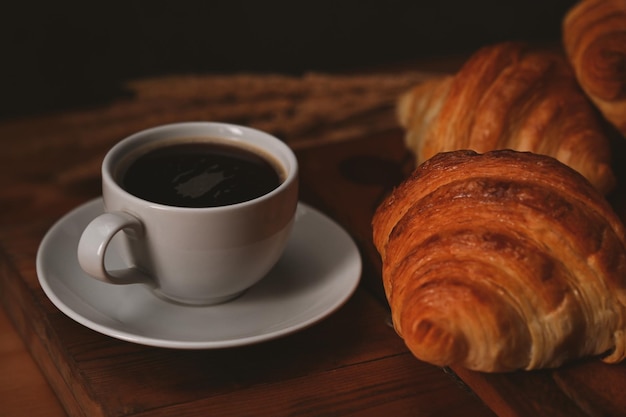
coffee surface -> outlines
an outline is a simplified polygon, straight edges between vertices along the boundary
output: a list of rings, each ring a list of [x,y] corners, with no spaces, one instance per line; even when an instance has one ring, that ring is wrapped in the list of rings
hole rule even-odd
[[[145,200],[171,206],[184,207],[212,207],[230,205],[250,200],[265,194],[280,186],[281,178],[273,164],[264,157],[249,150],[219,143],[196,142],[168,145],[154,149],[140,156],[131,163],[123,174],[121,180],[121,186],[130,193]]]

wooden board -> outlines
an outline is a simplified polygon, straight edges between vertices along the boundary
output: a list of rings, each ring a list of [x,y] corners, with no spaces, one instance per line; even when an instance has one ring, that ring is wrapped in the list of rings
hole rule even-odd
[[[106,150],[120,138],[139,129],[175,119],[197,118],[201,113],[191,103],[186,114],[179,106],[170,114],[164,101],[142,107],[134,103],[72,114],[54,115],[0,124],[0,168],[0,301],[67,411],[71,416],[245,415],[383,415],[490,416],[491,412],[467,389],[467,385],[499,416],[626,416],[626,364],[607,366],[596,360],[583,361],[557,370],[487,375],[455,368],[455,375],[414,359],[388,324],[388,310],[382,293],[379,258],[371,243],[371,216],[384,195],[411,171],[413,160],[402,144],[402,131],[387,128],[374,135],[340,126],[357,135],[343,135],[340,140],[324,140],[324,133],[332,130],[333,121],[309,134],[306,141],[294,143],[302,169],[302,199],[326,213],[346,228],[355,239],[365,260],[362,284],[352,299],[333,316],[302,332],[275,341],[235,349],[211,351],[177,351],[140,346],[116,340],[84,328],[63,315],[47,299],[38,285],[35,269],[36,248],[49,227],[67,211],[100,194],[98,165]],[[626,212],[623,188],[611,199],[622,218]],[[390,108],[385,107],[382,118],[388,121]],[[620,184],[626,184],[624,170],[620,171]],[[626,166],[620,159],[616,166]]]

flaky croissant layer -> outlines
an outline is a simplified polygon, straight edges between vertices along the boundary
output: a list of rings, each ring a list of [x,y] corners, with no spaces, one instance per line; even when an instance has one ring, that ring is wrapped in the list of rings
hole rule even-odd
[[[524,152],[501,150],[479,154],[469,150],[440,153],[418,167],[378,208],[373,219],[374,242],[383,260],[383,281],[396,330],[417,358],[441,366],[463,366],[470,369],[490,372],[555,367],[573,359],[593,355],[604,355],[605,362],[619,362],[626,356],[626,241],[623,224],[600,193],[578,173],[551,157]]]
[[[513,149],[552,156],[579,172],[603,193],[608,193],[616,183],[611,167],[610,143],[603,121],[578,84],[571,68],[564,56],[555,52],[536,49],[525,43],[503,42],[481,48],[470,57],[456,74],[433,79],[418,85],[401,96],[398,103],[398,119],[405,132],[405,140],[408,148],[414,152],[418,165],[440,152],[469,149],[482,153],[497,149]]]
[[[581,87],[606,118],[626,137],[626,0],[584,0],[579,2],[569,10],[563,21],[563,45]]]

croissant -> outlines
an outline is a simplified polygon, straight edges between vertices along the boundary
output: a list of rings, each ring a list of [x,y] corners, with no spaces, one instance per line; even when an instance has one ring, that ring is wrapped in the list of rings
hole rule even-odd
[[[397,104],[398,119],[405,132],[406,146],[416,154],[417,165],[439,152],[468,149],[482,153],[490,150],[507,148],[552,156],[583,174],[603,193],[608,193],[616,183],[611,167],[610,143],[600,115],[581,90],[565,57],[554,52],[538,50],[522,43],[505,42],[482,48],[474,53],[454,76],[444,76],[419,85],[402,95]]]
[[[569,10],[563,21],[563,45],[581,87],[602,113],[622,134],[626,137],[626,0],[585,0],[578,3]]]
[[[498,372],[525,369],[551,368],[581,357],[601,354],[607,363],[619,362],[626,357],[626,238],[623,224],[601,194],[578,173],[551,157],[525,152],[498,150],[480,154],[465,149],[439,154],[422,164],[381,203],[372,220],[374,244],[381,256],[384,288],[391,310],[394,327],[414,355],[421,360],[440,366],[460,366],[479,371]]]

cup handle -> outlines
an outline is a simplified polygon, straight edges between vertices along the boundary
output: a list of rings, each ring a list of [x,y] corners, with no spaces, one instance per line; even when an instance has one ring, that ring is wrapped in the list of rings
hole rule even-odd
[[[77,250],[78,260],[81,267],[87,274],[101,281],[117,285],[140,283],[148,283],[152,281],[150,277],[136,267],[130,267],[122,270],[108,271],[105,265],[105,254],[112,239],[117,233],[124,229],[138,237],[143,236],[143,227],[139,219],[125,212],[111,212],[102,214],[91,221],[84,230],[79,241]]]

